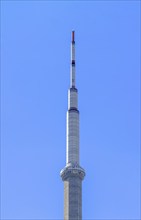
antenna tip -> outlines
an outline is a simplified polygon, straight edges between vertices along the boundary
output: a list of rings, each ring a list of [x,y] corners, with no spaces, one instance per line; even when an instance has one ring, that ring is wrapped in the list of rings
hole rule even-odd
[[[75,31],[73,29],[72,34],[72,42],[75,42],[74,36],[75,38]]]

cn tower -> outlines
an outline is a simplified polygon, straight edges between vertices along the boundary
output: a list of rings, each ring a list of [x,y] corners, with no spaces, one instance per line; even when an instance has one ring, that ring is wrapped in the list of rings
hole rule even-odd
[[[71,52],[71,61],[70,82],[70,87],[68,91],[68,107],[66,125],[67,129],[66,134],[66,165],[64,169],[62,169],[60,174],[64,183],[64,220],[82,220],[82,180],[84,179],[85,173],[84,169],[80,166],[79,151],[80,150],[79,143],[79,120],[78,99],[78,91],[76,87],[76,79],[75,58],[75,33],[76,32],[72,31]]]

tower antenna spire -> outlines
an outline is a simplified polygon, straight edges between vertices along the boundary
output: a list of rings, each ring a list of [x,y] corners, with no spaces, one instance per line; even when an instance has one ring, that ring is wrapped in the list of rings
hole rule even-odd
[[[71,69],[70,74],[71,78],[70,83],[70,87],[68,91],[68,103],[67,120],[66,125],[67,123],[66,142],[66,164],[65,168],[61,170],[60,174],[64,183],[64,219],[67,220],[77,219],[78,220],[82,220],[82,179],[83,181],[85,175],[85,171],[79,164],[79,120],[78,99],[78,91],[76,87],[75,86],[75,33],[76,32],[72,31],[71,52]]]
[[[72,31],[72,35],[71,50],[71,65],[70,80],[70,87],[75,87],[75,77],[76,79],[75,74],[76,74],[75,71],[75,31]]]

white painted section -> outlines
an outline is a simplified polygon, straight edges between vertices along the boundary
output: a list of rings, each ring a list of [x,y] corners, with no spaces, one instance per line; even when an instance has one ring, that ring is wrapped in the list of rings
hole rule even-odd
[[[69,89],[68,92],[68,109],[73,108],[78,108],[78,95],[77,91],[73,90],[75,91],[73,91]]]
[[[71,64],[71,68],[70,72],[71,70],[70,75],[70,79],[71,77],[70,82],[70,87],[74,86],[75,88],[75,66],[72,66]]]
[[[75,44],[73,43],[71,43],[71,60],[75,60]]]
[[[70,113],[68,110],[67,115],[67,130],[66,139],[67,143],[65,144],[67,144],[66,161],[68,163],[78,163],[79,165],[79,113],[74,111],[70,111]]]

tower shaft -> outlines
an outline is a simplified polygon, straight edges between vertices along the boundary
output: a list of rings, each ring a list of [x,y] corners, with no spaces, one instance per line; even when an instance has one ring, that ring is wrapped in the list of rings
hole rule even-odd
[[[78,99],[78,91],[75,84],[76,84],[75,62],[75,40],[74,31],[72,32],[71,53],[71,62],[70,83],[70,87],[68,91],[68,101],[67,122],[66,143],[66,164],[65,168],[61,171],[61,175],[62,179],[64,182],[64,219],[67,220],[81,220],[82,218],[82,181],[85,175],[85,171],[84,170],[79,164],[79,120]]]

